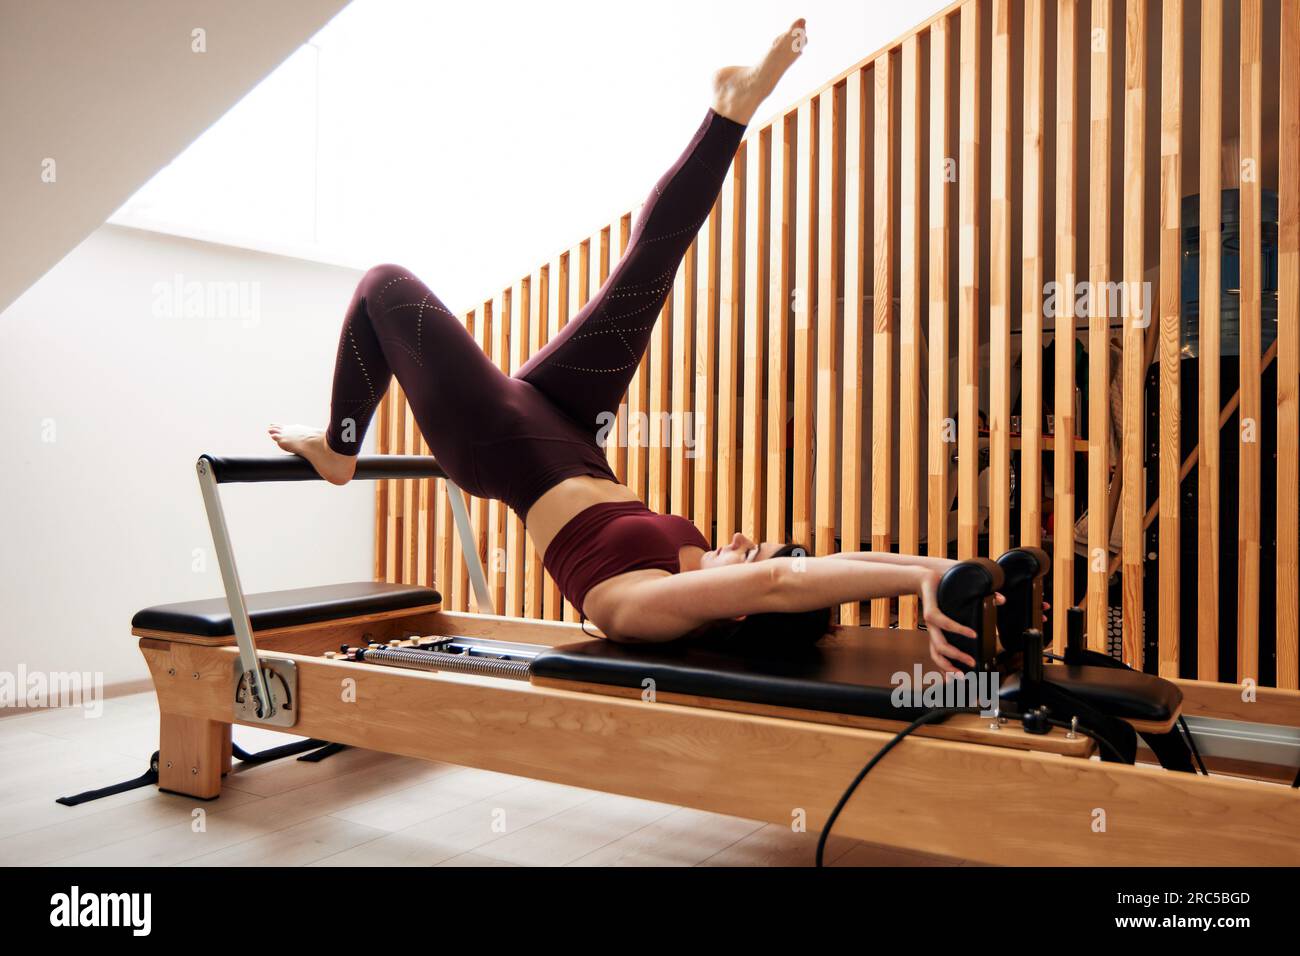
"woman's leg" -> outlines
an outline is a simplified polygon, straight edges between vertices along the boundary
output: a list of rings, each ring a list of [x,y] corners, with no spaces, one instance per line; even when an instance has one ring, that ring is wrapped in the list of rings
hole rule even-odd
[[[470,446],[480,430],[489,427],[513,383],[493,364],[466,329],[425,284],[397,265],[380,265],[369,270],[358,285],[348,309],[339,340],[331,399],[330,421],[324,433],[308,438],[273,428],[272,435],[284,449],[307,457],[326,478],[351,478],[351,459],[358,454],[374,413],[395,375],[402,388],[423,437],[451,479],[474,495],[478,492]]]
[[[656,184],[642,208],[625,253],[599,291],[567,325],[514,375],[537,388],[581,426],[596,431],[601,413],[615,413],[650,340],[655,322],[670,292],[682,258],[711,211],[751,117],[807,43],[802,18],[774,40],[765,57],[753,67],[726,67],[715,75],[715,100],[685,150]]]
[[[580,425],[596,431],[600,413],[616,411],[650,339],[657,318],[669,294],[680,262],[714,205],[746,126],[710,109],[685,150],[656,184],[648,197],[630,235],[626,251],[601,288],[559,333],[514,375],[534,386]]]

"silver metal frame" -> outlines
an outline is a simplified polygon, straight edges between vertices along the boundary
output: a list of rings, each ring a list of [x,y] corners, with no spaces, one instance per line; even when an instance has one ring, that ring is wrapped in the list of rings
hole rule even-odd
[[[196,469],[232,621],[243,677],[257,700],[257,722],[280,726],[292,726],[297,713],[279,714],[276,701],[263,670],[268,661],[259,666],[259,659],[250,619],[235,561],[233,548],[221,503],[217,478],[206,458],[197,460]],[[460,542],[480,613],[495,614],[483,565],[478,556],[473,529],[461,488],[444,478]],[[251,711],[243,709],[240,719],[251,719]]]

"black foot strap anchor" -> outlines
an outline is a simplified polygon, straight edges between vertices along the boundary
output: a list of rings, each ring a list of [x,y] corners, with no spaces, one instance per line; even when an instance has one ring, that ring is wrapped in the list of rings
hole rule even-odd
[[[344,745],[313,738],[270,748],[262,751],[250,753],[232,742],[232,755],[242,763],[254,765],[298,755],[298,760],[316,763],[346,749]],[[57,798],[55,802],[67,806],[75,806],[146,786],[159,784],[160,751],[155,751],[150,758],[149,769],[141,776],[102,788],[89,790],[78,794]]]

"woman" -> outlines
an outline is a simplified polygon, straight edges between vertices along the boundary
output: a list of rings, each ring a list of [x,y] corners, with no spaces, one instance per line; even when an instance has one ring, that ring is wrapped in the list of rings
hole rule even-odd
[[[775,40],[766,56],[755,67],[725,67],[714,76],[714,101],[685,151],[655,185],[630,236],[627,250],[600,290],[561,331],[511,377],[501,373],[437,296],[406,270],[388,264],[370,269],[356,289],[340,337],[328,428],[271,425],[270,434],[282,449],[306,457],[324,478],[338,485],[350,481],[365,432],[392,374],[397,376],[428,446],[452,479],[473,496],[503,500],[522,520],[546,567],[572,605],[614,641],[660,641],[705,633],[747,643],[773,639],[781,643],[817,641],[828,629],[830,607],[838,603],[907,594],[920,595],[936,662],[951,671],[951,660],[973,661],[945,641],[941,630],[974,636],[937,610],[934,591],[948,560],[863,552],[813,558],[792,544],[755,543],[742,534],[714,549],[688,519],[652,513],[612,472],[596,437],[602,414],[616,411],[643,354],[683,256],[712,208],[749,120],[806,44],[803,18]]]

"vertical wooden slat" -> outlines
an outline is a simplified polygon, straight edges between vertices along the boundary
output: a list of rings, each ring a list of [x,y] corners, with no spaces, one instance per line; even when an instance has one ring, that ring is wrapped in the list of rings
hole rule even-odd
[[[569,254],[570,271],[566,285],[568,292],[566,297],[567,307],[562,320],[561,327],[578,314],[588,298],[591,269],[591,247],[589,239],[584,239]],[[562,620],[577,623],[580,619],[578,613],[566,598],[563,603]],[[577,268],[573,268],[575,251],[577,260]],[[595,423],[590,423],[594,430]],[[663,327],[661,322],[657,329]]]
[[[741,266],[744,245],[743,224],[749,139],[742,141],[726,177],[721,194],[721,219],[718,371],[716,531],[718,544],[727,544],[736,531],[739,492],[737,419],[740,399],[738,392],[739,360],[743,276]]]
[[[896,330],[893,302],[893,280],[895,260],[893,245],[894,209],[893,93],[895,85],[893,56],[885,52],[873,64],[874,92],[873,174],[873,319],[871,529],[872,550],[882,552],[892,551],[892,477],[894,473],[895,409],[892,397],[895,375],[894,354]],[[891,601],[885,597],[871,601],[870,618],[872,627],[886,627],[890,622]]]
[[[1073,585],[1075,489],[1073,449],[1075,425],[1073,408],[1075,371],[1074,291],[1076,284],[1077,244],[1077,109],[1078,73],[1076,0],[1060,0],[1058,9],[1057,60],[1055,242],[1056,295],[1055,304],[1055,390],[1053,420],[1054,473],[1053,520],[1053,645],[1058,654],[1064,650],[1067,619],[1065,610],[1074,604]]]
[[[843,100],[843,87],[837,84],[819,95],[820,104],[818,196],[816,331],[817,375],[815,424],[817,439],[815,443],[815,520],[814,553],[824,555],[836,552],[836,527],[839,514],[837,492],[839,439],[838,430],[839,406],[843,399],[839,389],[838,292],[842,266],[838,240],[843,210],[838,201],[842,186],[840,168],[836,161],[836,143],[843,133],[838,110]]]
[[[508,546],[508,524],[511,516],[503,501],[493,500],[488,502],[489,521],[486,553],[489,585],[497,615],[507,613],[507,575],[513,559]],[[490,357],[504,375],[510,373],[510,334],[514,302],[512,289],[507,288],[498,293],[494,301],[494,318]]]
[[[1179,677],[1181,598],[1180,570],[1181,400],[1181,337],[1180,318],[1183,68],[1183,0],[1162,0],[1161,88],[1160,213],[1160,406],[1158,535],[1159,545],[1158,615],[1159,619],[1159,673],[1163,678]]]
[[[1021,518],[1020,543],[1029,547],[1042,545],[1042,434],[1044,243],[1044,166],[1043,143],[1045,128],[1045,0],[1025,0],[1024,13],[1025,36],[1023,89],[1024,103],[1022,181],[1023,185],[1022,229],[1021,364],[1021,449],[1018,488]]]
[[[786,476],[787,455],[790,445],[787,436],[787,390],[789,367],[788,337],[790,329],[794,275],[790,247],[793,207],[796,113],[792,112],[778,118],[772,123],[770,157],[772,170],[771,255],[769,308],[768,389],[766,460],[767,515],[765,523],[766,535],[770,540],[784,542],[787,535],[786,509],[789,489]]]
[[[961,559],[977,557],[979,525],[979,432],[978,425],[979,393],[980,245],[981,241],[980,176],[980,97],[983,78],[980,41],[982,9],[980,0],[963,0],[960,13],[960,150],[959,173],[958,381],[958,552]]]
[[[517,617],[524,615],[524,593],[529,547],[521,516],[511,513],[507,529],[507,547],[506,602],[502,613]],[[528,324],[531,311],[532,283],[530,276],[524,276],[515,283],[511,313],[509,374],[513,374],[519,370],[528,357]]]
[[[689,518],[692,514],[691,478],[693,473],[696,431],[692,411],[692,388],[695,376],[694,349],[697,284],[697,241],[693,241],[675,278],[673,291],[672,420],[670,507],[673,513]]]
[[[489,536],[493,529],[489,517],[494,503],[487,499],[475,497],[471,499],[470,511],[473,529],[476,537],[476,550],[486,572],[491,575],[494,562],[492,553],[493,547]],[[483,302],[479,310],[475,334],[476,341],[485,354],[491,358],[497,320],[494,301],[490,299]],[[479,608],[477,597],[470,589],[472,608],[486,613],[486,608]],[[489,591],[495,597],[495,588],[489,575]]]
[[[550,277],[551,271],[549,264],[543,264],[535,274],[535,282],[530,297],[528,317],[528,355],[533,354],[540,350],[547,338],[549,315]],[[544,568],[542,561],[543,556],[530,541],[528,547],[529,556],[525,579],[524,615],[531,618],[541,618],[544,614],[544,592],[554,586]]]
[[[648,431],[647,415],[649,408],[650,349],[646,349],[642,356],[629,388],[627,401],[628,413],[628,446],[626,482],[631,491],[643,501],[647,501]]]
[[[627,434],[628,422],[628,410],[627,397],[623,396],[618,409],[617,434],[621,439],[610,446],[609,461],[618,481],[627,482],[628,448],[624,438]],[[623,214],[611,228],[609,245],[611,254],[610,270],[612,270],[626,250],[630,234],[631,222],[631,214]]]
[[[693,519],[704,538],[714,541],[714,496],[715,492],[717,423],[716,418],[717,396],[715,367],[717,362],[721,231],[721,196],[712,208],[706,224],[697,238],[697,300],[694,403],[695,418],[697,422]]]
[[[416,546],[419,524],[417,479],[405,479],[402,483],[403,513],[402,542],[402,566],[399,580],[408,584],[415,583],[417,563]],[[404,415],[403,430],[403,454],[418,454],[419,450],[418,446],[419,440],[413,416],[408,406]]]
[[[402,545],[401,530],[401,514],[404,501],[401,480],[393,480],[389,486],[386,538],[386,557],[385,580],[392,584],[400,581]],[[404,450],[405,420],[407,414],[405,397],[399,385],[394,381],[388,393],[393,406],[389,417],[388,448],[389,454],[402,454]]]
[[[864,383],[864,300],[866,292],[866,253],[870,228],[865,217],[864,202],[867,188],[868,98],[874,92],[868,86],[868,71],[864,68],[851,73],[845,82],[845,172],[843,366],[843,403],[842,418],[843,452],[841,486],[841,551],[857,551],[861,548],[863,432],[862,394]],[[861,624],[860,606],[857,601],[840,605],[840,623],[850,625]]]
[[[555,336],[568,320],[568,291],[570,283],[570,254],[566,251],[553,260],[549,273],[546,325],[547,340]],[[564,601],[554,580],[547,573],[543,593],[543,617],[549,620],[562,620]]]
[[[920,466],[922,433],[921,406],[921,346],[920,327],[923,290],[921,284],[922,253],[921,192],[923,179],[921,138],[922,133],[920,38],[914,35],[904,41],[901,54],[900,176],[900,247],[899,254],[900,300],[899,332],[900,337],[899,406],[899,553],[918,554],[920,549]],[[914,629],[918,622],[917,600],[913,595],[899,598],[899,628]]]
[[[1277,686],[1292,689],[1300,687],[1300,505],[1300,0],[1282,0],[1281,28],[1279,146],[1279,214],[1278,371],[1277,574]]]
[[[1088,415],[1088,525],[1087,621],[1090,647],[1095,650],[1105,650],[1109,611],[1107,595],[1111,532],[1109,498],[1111,460],[1110,395],[1110,331],[1109,296],[1104,294],[1111,277],[1111,212],[1112,58],[1115,42],[1112,20],[1112,0],[1092,0],[1090,97],[1088,254],[1090,281],[1088,351],[1089,400]]]
[[[990,453],[989,480],[989,554],[998,556],[1010,548],[1011,463],[1010,442],[1011,392],[1011,235],[1012,225],[1011,180],[1010,0],[992,0],[990,150],[989,251],[990,265],[988,301],[990,333],[989,399]]]
[[[387,512],[390,493],[390,483],[386,481],[377,481],[375,503],[375,543],[374,577],[376,581],[387,580]],[[390,418],[392,414],[393,388],[380,403],[373,426],[375,437],[376,454],[385,454],[389,451],[387,438]]]
[[[450,606],[451,610],[464,611],[469,610],[469,591],[468,568],[463,555],[464,542],[459,539],[459,531],[456,530],[457,539],[452,549],[452,559],[450,569],[450,589],[451,595]],[[477,317],[475,311],[471,310],[464,315],[463,323],[470,336],[475,338],[476,321]],[[472,501],[459,487],[456,492],[460,494],[468,507]]]
[[[1237,681],[1259,678],[1259,584],[1260,564],[1261,392],[1260,369],[1261,341],[1261,243],[1262,107],[1262,0],[1240,0],[1240,202],[1239,206],[1240,250],[1239,341],[1240,369],[1238,526]]]
[[[665,420],[665,413],[669,410],[671,391],[671,336],[674,319],[674,298],[670,293],[656,319],[649,347],[649,432],[647,504],[650,509],[660,513],[668,511],[670,458],[668,446],[670,431]]]
[[[744,369],[744,408],[742,432],[742,489],[740,530],[757,543],[764,539],[765,470],[764,466],[766,341],[770,276],[771,128],[767,126],[748,138],[745,238]]]
[[[432,497],[435,486],[435,479],[422,479],[417,482],[416,495],[416,503],[418,518],[416,537],[416,570],[415,583],[427,587],[432,586],[434,574],[433,565],[435,559],[434,546],[434,521],[435,517],[434,502]],[[422,437],[418,437],[415,453],[421,455],[427,455],[431,452]]]
[[[819,164],[819,99],[811,98],[798,107],[795,263],[793,393],[793,420],[792,521],[791,532],[794,540],[808,547],[812,546],[812,457],[808,453],[812,446],[814,361],[814,343],[811,320],[815,302],[818,168]]]
[[[453,554],[457,549],[453,522],[445,479],[437,479],[436,485],[437,557],[435,567],[435,581],[446,608],[452,609]]]
[[[929,364],[927,485],[928,551],[931,556],[948,557],[950,459],[952,454],[949,406],[949,308],[951,195],[949,171],[952,163],[949,123],[952,107],[948,93],[950,32],[949,19],[945,16],[936,20],[930,28],[930,117],[928,169],[929,173]]]
[[[1139,670],[1143,669],[1144,620],[1143,587],[1145,484],[1145,411],[1146,339],[1151,317],[1143,308],[1145,216],[1147,0],[1127,0],[1125,11],[1125,75],[1123,203],[1124,209],[1123,256],[1123,350],[1122,391],[1123,397],[1121,539],[1123,656],[1126,663]]]
[[[1199,241],[1200,269],[1199,281],[1200,427],[1198,482],[1198,679],[1218,681],[1219,584],[1220,340],[1221,231],[1222,146],[1223,0],[1203,0],[1201,31],[1201,93]]]

